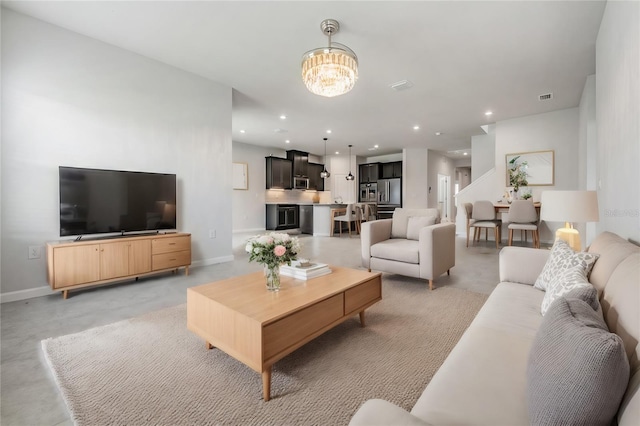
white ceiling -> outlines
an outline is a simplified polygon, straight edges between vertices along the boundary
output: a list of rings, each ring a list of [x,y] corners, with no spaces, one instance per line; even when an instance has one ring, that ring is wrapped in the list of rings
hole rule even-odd
[[[445,152],[471,148],[471,136],[483,133],[479,126],[502,120],[577,106],[587,76],[595,73],[595,43],[604,8],[603,1],[466,2],[450,1],[357,1],[353,2],[265,1],[254,2],[238,1],[141,1],[72,2],[2,1],[3,6],[233,87],[233,141],[285,149],[297,149],[323,155],[323,137],[329,137],[328,151],[347,151],[347,144],[353,144],[353,154],[371,156],[400,152],[404,148],[426,147]],[[328,17],[340,21],[341,31],[332,39],[353,49],[359,57],[359,79],[351,93],[331,99],[308,93],[300,78],[300,63],[303,52],[328,44],[319,23]],[[410,90],[394,91],[389,85],[405,78],[414,84]],[[553,100],[538,102],[538,95],[553,91]],[[375,144],[380,145],[377,151],[368,150]],[[484,114],[488,109],[495,113],[489,117]]]

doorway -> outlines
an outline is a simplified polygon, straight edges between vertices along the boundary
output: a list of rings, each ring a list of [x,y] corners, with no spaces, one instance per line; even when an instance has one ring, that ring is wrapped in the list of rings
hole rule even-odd
[[[451,199],[450,188],[450,176],[438,174],[438,191],[437,195],[438,201],[438,207],[442,219],[448,219],[452,221],[450,197]]]

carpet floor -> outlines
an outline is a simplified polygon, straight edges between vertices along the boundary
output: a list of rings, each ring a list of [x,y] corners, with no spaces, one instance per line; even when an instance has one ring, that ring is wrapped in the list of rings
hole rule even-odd
[[[260,375],[219,350],[205,350],[204,341],[186,329],[186,304],[147,314],[143,316],[65,336],[43,340],[41,347],[76,425],[182,425],[192,424],[239,425],[346,425],[359,406],[369,398],[383,398],[408,410],[412,407],[427,384],[478,312],[488,296],[454,288],[439,288],[431,292],[423,282],[385,274],[383,281],[383,300],[367,310],[367,328],[360,327],[357,315],[322,335],[276,363],[273,367],[271,401],[263,402]]]

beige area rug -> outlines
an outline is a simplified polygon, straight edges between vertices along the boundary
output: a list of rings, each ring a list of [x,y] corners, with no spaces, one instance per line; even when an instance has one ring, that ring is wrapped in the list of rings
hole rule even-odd
[[[251,425],[346,425],[360,405],[370,398],[383,398],[409,410],[483,304],[488,296],[452,288],[439,288],[430,292],[424,282],[403,279],[392,275],[383,278],[383,300],[367,310],[367,327],[360,328],[357,315],[274,364],[272,380],[272,400],[263,402],[260,375],[219,350],[206,350],[204,341],[186,329],[186,305],[181,305],[79,333],[41,341],[43,350],[74,421],[79,425]]]

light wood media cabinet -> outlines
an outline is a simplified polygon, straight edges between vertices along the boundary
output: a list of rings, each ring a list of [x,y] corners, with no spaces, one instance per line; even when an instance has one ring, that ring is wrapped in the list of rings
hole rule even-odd
[[[61,241],[47,243],[47,278],[52,290],[61,291],[66,300],[69,290],[140,277],[161,272],[174,271],[181,267],[185,267],[185,274],[188,275],[191,258],[191,235],[187,233],[169,233],[82,241]]]

